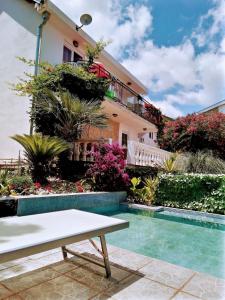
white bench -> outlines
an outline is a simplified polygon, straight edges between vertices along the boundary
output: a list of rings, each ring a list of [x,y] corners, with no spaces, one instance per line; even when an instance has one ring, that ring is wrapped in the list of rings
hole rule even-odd
[[[129,222],[122,220],[110,217],[95,214],[73,209],[74,210],[69,210],[33,215],[18,217],[10,217],[0,219],[0,263],[24,257],[59,247],[61,247],[64,259],[67,259],[67,253],[81,257],[106,269],[106,277],[110,277],[111,274],[105,237],[105,234],[129,227]],[[89,257],[76,253],[65,246],[81,241],[89,239],[91,243],[102,256],[105,264],[103,264]],[[91,238],[99,236],[101,243],[101,251]]]

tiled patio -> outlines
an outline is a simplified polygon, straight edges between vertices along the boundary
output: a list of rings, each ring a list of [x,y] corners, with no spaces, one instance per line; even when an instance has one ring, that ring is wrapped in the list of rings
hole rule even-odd
[[[60,299],[93,299],[97,300],[109,299],[122,300],[143,299],[164,300],[168,299],[181,300],[208,299],[218,300],[225,299],[225,281],[203,274],[158,260],[144,256],[111,246],[108,247],[112,271],[112,278],[109,280],[104,277],[104,269],[78,258],[73,258],[63,261],[60,249],[57,249],[0,265],[0,299],[17,300],[25,299],[29,300],[37,299],[41,300]],[[95,250],[87,241],[70,246],[76,251],[97,257]]]

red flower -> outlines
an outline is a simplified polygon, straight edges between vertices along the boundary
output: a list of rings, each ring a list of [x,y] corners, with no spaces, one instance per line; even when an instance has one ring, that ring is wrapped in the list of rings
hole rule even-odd
[[[41,188],[41,184],[39,182],[35,182],[34,185],[36,189],[37,189]]]

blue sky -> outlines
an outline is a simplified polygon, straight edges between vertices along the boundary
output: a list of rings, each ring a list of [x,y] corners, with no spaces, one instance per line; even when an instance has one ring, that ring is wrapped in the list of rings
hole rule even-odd
[[[106,49],[148,87],[149,92],[146,97],[166,114],[173,117],[197,111],[225,98],[225,40],[224,36],[225,4],[225,0],[141,0],[137,1],[127,0],[53,0],[53,2],[72,18],[75,22],[79,23],[79,16],[83,13],[90,13],[93,18],[92,24],[84,28],[95,40],[102,38],[113,41]]]

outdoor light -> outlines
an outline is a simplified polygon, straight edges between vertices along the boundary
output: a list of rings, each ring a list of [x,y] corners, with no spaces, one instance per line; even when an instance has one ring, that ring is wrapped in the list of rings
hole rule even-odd
[[[143,128],[143,131],[146,131],[147,129],[148,128]]]
[[[79,45],[78,41],[74,40],[73,43],[74,47],[77,47],[75,48],[79,47]]]
[[[80,26],[76,25],[76,29],[77,31],[85,25],[89,25],[92,21],[92,19],[91,15],[87,14],[83,14],[82,16],[81,14],[80,21],[82,25]]]
[[[115,113],[112,114],[113,117],[117,117],[119,115]]]

